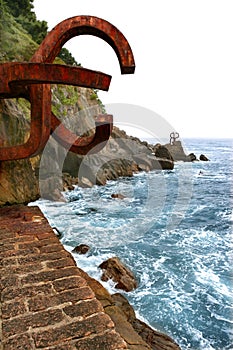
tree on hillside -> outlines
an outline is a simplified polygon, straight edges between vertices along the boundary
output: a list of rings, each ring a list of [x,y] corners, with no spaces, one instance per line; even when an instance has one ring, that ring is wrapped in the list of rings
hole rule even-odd
[[[1,7],[8,11],[15,19],[31,36],[34,41],[38,44],[40,44],[47,34],[48,30],[48,25],[46,21],[37,20],[36,14],[33,10],[34,7],[33,2],[35,0],[0,0]],[[71,54],[66,48],[62,48],[62,49],[58,56],[68,65],[79,65]]]
[[[33,5],[33,0],[4,0],[5,3],[9,12],[22,27],[31,35],[33,40],[39,44],[43,39],[46,36],[48,28],[47,23],[46,21],[41,21],[37,20],[35,12],[33,10],[34,6]]]
[[[16,18],[20,16],[20,15],[24,17],[30,17],[32,14],[33,4],[33,0],[4,0],[11,14]]]

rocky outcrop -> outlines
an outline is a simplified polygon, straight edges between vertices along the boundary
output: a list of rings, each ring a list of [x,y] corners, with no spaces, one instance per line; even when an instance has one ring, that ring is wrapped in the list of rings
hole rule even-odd
[[[169,161],[173,161],[174,160],[172,156],[167,147],[158,143],[158,144],[155,145],[152,149],[153,151],[155,156],[159,158],[166,159],[171,160]]]
[[[70,152],[66,156],[63,167],[63,171],[70,174],[74,177],[78,178],[78,181],[81,186],[102,185],[106,184],[107,180],[116,179],[123,176],[132,176],[135,172],[168,169],[173,169],[174,163],[171,156],[164,157],[161,155],[158,157],[153,154],[152,150],[146,142],[142,142],[137,138],[129,136],[123,131],[114,126],[112,134],[105,148],[97,154],[88,155],[84,157]]]
[[[90,249],[91,248],[87,245],[85,244],[81,244],[77,246],[71,251],[74,253],[82,254],[86,254]]]
[[[5,205],[20,203],[27,203],[34,200],[39,199],[38,183],[35,176],[33,171],[29,160],[20,160],[18,161],[0,162],[0,206]]]
[[[176,140],[171,143],[165,144],[164,146],[160,145],[159,144],[154,146],[153,150],[156,156],[161,156],[164,158],[171,156],[174,161],[182,161],[189,162],[198,161],[197,157],[194,153],[186,154],[183,148],[181,141]],[[203,154],[201,154],[199,158],[200,161],[209,161],[209,159]],[[168,154],[166,152],[167,150]]]
[[[196,156],[192,153],[188,155],[185,154],[181,141],[175,141],[172,143],[165,144],[165,147],[171,155],[173,160],[176,161],[183,161],[188,162],[192,161],[197,160]]]
[[[123,199],[127,198],[123,195],[119,193],[113,193],[112,195],[111,193],[111,198],[119,199]]]
[[[26,160],[8,161],[0,162],[0,206],[5,204],[26,203],[39,198],[38,183],[30,162],[27,158]],[[21,105],[17,105],[13,100],[5,100],[7,101],[0,100],[0,147],[3,147],[20,144],[24,143],[28,136],[29,123],[23,112]]]
[[[101,278],[102,281],[107,281],[110,279],[112,280],[116,283],[114,288],[121,289],[128,292],[131,291],[137,287],[137,282],[132,272],[122,263],[118,257],[112,257],[100,264],[99,266],[103,271]]]
[[[176,344],[172,338],[150,327],[140,320],[136,318],[133,308],[129,303],[127,299],[119,293],[112,295],[97,281],[80,269],[80,274],[86,280],[88,284],[94,292],[96,297],[101,303],[104,308],[104,310],[110,317],[113,320],[116,330],[125,341],[129,350],[180,350],[180,347]]]
[[[209,161],[209,159],[203,154],[201,154],[199,158],[201,162],[202,161]]]
[[[34,200],[40,196],[51,200],[61,201],[65,199],[61,194],[62,190],[72,190],[75,184],[84,187],[90,187],[94,185],[105,185],[107,181],[123,177],[133,176],[134,172],[167,169],[173,169],[174,165],[172,157],[160,153],[159,156],[155,156],[147,143],[143,142],[136,138],[129,136],[123,131],[115,127],[109,141],[104,149],[100,153],[85,156],[81,156],[67,151],[59,145],[54,139],[50,139],[43,154],[43,158],[38,156],[30,160],[26,160],[14,162],[1,162],[1,168],[0,205],[18,203],[25,203]],[[1,146],[14,145],[24,143],[28,136],[30,126],[29,121],[29,111],[27,103],[9,100],[0,101],[0,132]],[[73,107],[69,106],[69,111],[73,111],[74,117],[69,121],[67,126],[73,131],[77,126],[77,121],[80,116],[75,117],[75,110],[78,114],[79,109],[84,108],[86,113],[82,112],[82,123],[78,123],[79,128],[78,132],[83,133],[87,129],[93,133],[93,121],[92,117],[93,111],[99,112],[100,106],[94,104],[90,97],[91,89],[80,89],[80,97]],[[88,113],[88,106],[91,100],[91,104],[92,113]],[[16,172],[20,173],[20,179],[16,176]],[[60,109],[64,114],[64,106]],[[60,88],[58,93],[62,94]],[[60,175],[63,171],[63,177]],[[17,182],[17,190],[15,185]],[[17,179],[15,182],[13,178]]]
[[[149,326],[144,322],[137,318],[136,317],[135,312],[133,308],[125,297],[121,293],[117,293],[112,295],[112,299],[114,299],[115,305],[119,307],[126,317],[127,321],[131,324],[133,328],[140,336],[151,348],[153,350],[179,350],[180,348],[169,336],[165,334],[155,330]]]

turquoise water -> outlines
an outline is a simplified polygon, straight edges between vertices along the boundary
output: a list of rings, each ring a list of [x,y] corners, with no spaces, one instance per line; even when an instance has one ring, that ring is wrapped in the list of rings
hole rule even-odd
[[[187,153],[205,154],[211,162],[176,163],[174,170],[136,174],[134,177],[110,181],[106,186],[87,189],[77,188],[73,191],[65,194],[69,203],[58,203],[42,200],[37,202],[52,225],[57,227],[62,234],[61,241],[70,252],[77,244],[85,243],[91,246],[90,252],[85,256],[74,255],[78,265],[95,278],[100,279],[101,272],[97,266],[106,258],[117,255],[135,274],[139,282],[139,287],[126,295],[137,312],[138,316],[155,328],[165,332],[174,338],[183,350],[226,350],[233,349],[233,301],[232,272],[233,178],[233,140],[214,140],[191,139],[183,141]],[[123,200],[110,198],[112,193],[122,193],[127,197]],[[116,292],[112,282],[103,284],[112,292]]]

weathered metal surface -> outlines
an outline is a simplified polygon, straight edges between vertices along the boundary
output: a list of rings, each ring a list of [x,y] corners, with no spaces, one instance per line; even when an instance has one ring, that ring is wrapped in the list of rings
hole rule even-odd
[[[107,42],[114,50],[118,58],[122,74],[130,74],[134,73],[135,65],[133,54],[130,46],[127,40],[119,30],[109,22],[100,18],[92,16],[77,16],[65,20],[61,22],[50,31],[33,56],[31,60],[33,62],[46,62],[51,63],[59,53],[64,44],[72,38],[81,35],[92,35],[100,38]]]
[[[24,96],[28,98],[30,97],[27,89],[27,85],[36,84],[44,84],[48,83],[72,85],[76,86],[100,89],[107,91],[109,87],[111,79],[111,76],[106,74],[79,67],[75,67],[56,64],[40,63],[14,63],[7,63],[0,65],[0,75],[5,78],[0,81],[0,94],[2,98],[11,96],[12,97]]]
[[[134,60],[132,51],[126,39],[118,29],[108,22],[102,19],[91,16],[78,16],[66,20],[58,24],[47,36],[41,44],[29,63],[5,63],[0,65],[0,98],[24,97],[31,102],[31,123],[29,139],[24,144],[15,146],[3,147],[0,148],[0,160],[12,160],[26,158],[34,156],[41,152],[49,138],[50,134],[65,147],[76,153],[85,154],[91,150],[95,152],[103,148],[111,133],[112,127],[112,116],[108,115],[96,116],[96,131],[94,135],[90,137],[78,137],[67,129],[55,115],[51,112],[51,93],[50,84],[55,83],[93,88],[104,90],[108,90],[112,76],[103,73],[90,70],[79,67],[75,67],[53,64],[52,63],[64,44],[72,38],[79,35],[90,34],[101,38],[111,45],[117,55],[120,65],[122,74],[126,74],[133,73],[135,68]]]
[[[77,138],[77,136],[68,130],[57,118],[53,118],[52,114],[52,120],[51,127],[54,131],[53,136],[63,147],[68,149],[72,152],[82,155],[89,153],[95,153],[101,150],[105,145],[109,138],[109,135],[111,135],[113,123],[112,115],[104,114],[99,114],[95,119],[95,128],[96,130],[94,136],[85,137],[81,137]]]

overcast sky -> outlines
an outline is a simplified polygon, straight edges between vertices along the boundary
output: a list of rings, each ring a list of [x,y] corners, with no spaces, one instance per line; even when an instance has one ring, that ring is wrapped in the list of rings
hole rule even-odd
[[[64,1],[52,0],[34,0],[34,9],[38,19],[47,21],[50,30],[61,21],[67,18],[79,15],[92,15],[100,17],[109,21],[123,33],[129,42],[134,54],[136,65],[135,75],[121,75],[117,58],[112,48],[101,39],[89,36],[80,36],[69,41],[66,45],[78,62],[82,63],[84,67],[100,71],[112,75],[112,81],[108,92],[99,92],[100,97],[104,104],[123,103],[138,105],[156,112],[177,130],[182,137],[233,137],[231,124],[233,116],[233,0],[146,0],[142,1],[120,0],[116,1],[102,0],[68,0]]]

